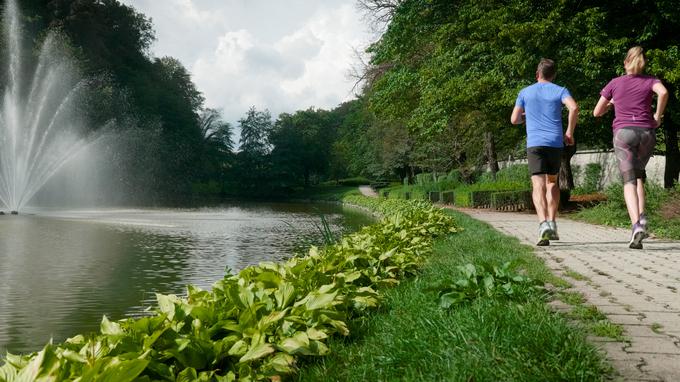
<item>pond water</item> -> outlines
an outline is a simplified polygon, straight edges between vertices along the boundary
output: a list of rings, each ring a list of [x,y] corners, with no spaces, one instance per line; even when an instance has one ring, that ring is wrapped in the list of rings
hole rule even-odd
[[[311,244],[320,244],[323,240],[319,230],[323,215],[336,235],[355,230],[371,222],[371,218],[362,212],[330,204],[259,203],[231,205],[199,209],[54,210],[24,211],[18,216],[0,216],[0,354],[39,351],[52,337],[56,343],[76,334],[97,331],[103,314],[115,319],[144,314],[144,310],[155,304],[155,293],[184,294],[186,285],[191,284],[207,289],[224,275],[226,267],[235,271],[262,261],[278,261],[290,256],[298,249]]]

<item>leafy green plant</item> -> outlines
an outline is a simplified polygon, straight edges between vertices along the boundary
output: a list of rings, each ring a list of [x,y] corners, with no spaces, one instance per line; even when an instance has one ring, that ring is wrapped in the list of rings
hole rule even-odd
[[[265,263],[245,268],[236,275],[228,274],[208,291],[189,285],[186,297],[156,294],[158,305],[150,316],[112,321],[104,316],[98,334],[75,336],[58,345],[48,344],[39,352],[21,356],[8,354],[0,369],[0,382],[37,380],[56,381],[76,379],[80,381],[157,381],[196,380],[200,381],[267,380],[295,372],[298,357],[322,356],[330,352],[325,342],[331,335],[349,335],[347,320],[379,305],[382,290],[415,273],[431,251],[433,237],[458,231],[452,218],[425,201],[380,200],[348,195],[346,202],[372,209],[383,216],[381,223],[369,226],[324,248],[311,247],[306,256],[294,257],[283,263]]]
[[[575,194],[589,194],[594,193],[601,190],[601,184],[603,169],[601,163],[588,163],[585,168],[583,179],[580,185],[575,188]],[[574,176],[576,179],[577,177],[575,174]]]
[[[461,274],[453,283],[438,287],[441,307],[447,309],[457,305],[469,302],[483,296],[496,298],[516,300],[525,300],[530,296],[536,296],[544,291],[543,284],[528,277],[512,271],[511,262],[507,262],[500,266],[486,264],[479,267],[472,264],[457,267]]]

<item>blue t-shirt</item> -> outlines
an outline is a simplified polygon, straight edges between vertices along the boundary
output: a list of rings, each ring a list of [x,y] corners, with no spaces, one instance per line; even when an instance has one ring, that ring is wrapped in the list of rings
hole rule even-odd
[[[549,82],[538,82],[521,90],[515,104],[516,107],[521,107],[525,110],[525,114],[527,137],[527,147],[543,146],[563,148],[562,107],[564,99],[571,96],[567,89]]]

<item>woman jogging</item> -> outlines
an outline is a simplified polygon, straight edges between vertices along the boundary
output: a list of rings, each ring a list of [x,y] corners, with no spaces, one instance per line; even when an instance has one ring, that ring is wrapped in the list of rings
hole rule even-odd
[[[642,240],[647,237],[647,219],[645,213],[645,199],[644,182],[646,178],[645,168],[653,152],[655,145],[655,129],[661,124],[668,97],[668,92],[660,80],[652,76],[643,75],[646,60],[642,47],[636,46],[629,50],[624,61],[625,75],[612,79],[600,93],[601,96],[593,112],[595,118],[604,115],[609,109],[614,108],[615,117],[613,123],[613,144],[623,181],[624,196],[632,226],[632,231],[629,248],[642,250]],[[656,111],[652,110],[652,100],[654,92],[657,96]]]

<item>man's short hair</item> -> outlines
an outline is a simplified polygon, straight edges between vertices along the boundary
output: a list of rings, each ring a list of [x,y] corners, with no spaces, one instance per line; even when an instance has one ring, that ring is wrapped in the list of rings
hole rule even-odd
[[[539,63],[537,69],[537,74],[544,79],[549,81],[555,78],[556,72],[556,66],[553,60],[545,58],[542,58]]]

